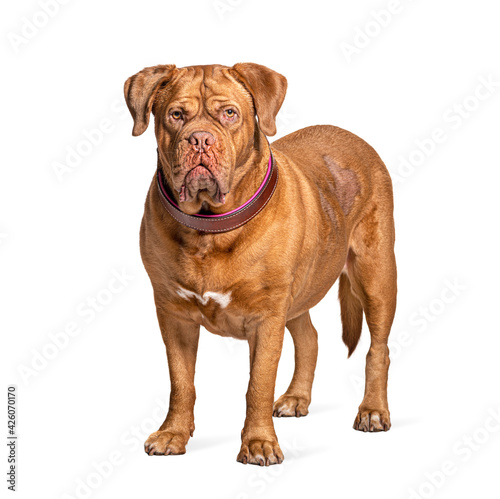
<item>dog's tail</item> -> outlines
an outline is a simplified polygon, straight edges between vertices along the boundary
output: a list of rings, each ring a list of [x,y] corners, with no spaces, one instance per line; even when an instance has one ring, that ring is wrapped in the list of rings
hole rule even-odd
[[[348,348],[348,358],[353,353],[359,341],[361,334],[363,319],[363,308],[361,302],[353,293],[351,288],[351,284],[347,275],[342,273],[339,279],[339,298],[341,310],[342,329],[343,329],[342,337],[343,341]]]

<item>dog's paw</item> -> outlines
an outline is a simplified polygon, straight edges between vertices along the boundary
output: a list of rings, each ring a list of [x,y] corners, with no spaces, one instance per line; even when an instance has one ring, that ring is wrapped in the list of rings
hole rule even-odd
[[[387,410],[359,410],[354,423],[353,428],[360,431],[367,432],[372,432],[387,431],[390,429],[391,425],[389,413]]]
[[[144,444],[145,452],[150,455],[178,455],[186,453],[186,446],[188,439],[184,435],[170,431],[157,431],[150,435]]]
[[[243,464],[254,464],[262,466],[267,466],[275,464],[280,464],[283,462],[284,458],[283,454],[277,441],[261,440],[250,440],[248,443],[243,442],[239,453],[237,457],[237,461]]]
[[[308,409],[310,401],[302,397],[284,394],[276,400],[273,406],[273,417],[300,417],[305,416],[309,413]]]

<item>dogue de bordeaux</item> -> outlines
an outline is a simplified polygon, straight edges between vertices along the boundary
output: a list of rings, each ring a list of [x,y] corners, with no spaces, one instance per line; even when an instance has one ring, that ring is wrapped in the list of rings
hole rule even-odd
[[[267,138],[277,133],[275,119],[286,94],[287,80],[280,74],[259,64],[240,63],[233,66],[209,65],[178,68],[173,64],[145,68],[125,81],[125,98],[134,121],[133,136],[141,135],[148,127],[151,112],[155,117],[158,160],[156,173],[148,193],[140,233],[141,256],[152,283],[158,319],[167,354],[171,384],[170,405],[164,424],[145,441],[145,451],[150,455],[182,455],[194,430],[195,368],[200,326],[215,334],[249,341],[250,377],[246,399],[247,407],[238,462],[262,465],[279,464],[284,460],[273,425],[272,417],[307,416],[317,356],[317,335],[308,311],[319,302],[338,278],[343,340],[351,355],[360,337],[364,312],[372,340],[367,356],[365,392],[353,428],[367,432],[386,431],[391,427],[387,398],[387,382],[389,362],[388,338],[396,307],[396,273],[392,185],[388,171],[374,149],[354,134],[333,126],[313,126],[302,129],[269,144]],[[289,388],[274,402],[275,381],[286,327],[292,336],[295,350],[295,369]]]

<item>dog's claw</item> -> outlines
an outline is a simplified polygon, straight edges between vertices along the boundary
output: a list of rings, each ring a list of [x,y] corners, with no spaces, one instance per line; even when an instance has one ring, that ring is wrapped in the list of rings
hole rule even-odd
[[[188,438],[178,433],[167,431],[158,431],[151,434],[146,441],[144,445],[145,451],[149,456],[154,455],[175,455],[184,454],[186,450],[185,446],[187,442]]]
[[[273,417],[301,417],[305,416],[309,413],[308,408],[310,401],[302,397],[284,394],[276,400],[273,406]]]
[[[352,427],[356,430],[366,432],[373,432],[388,431],[391,426],[389,412],[386,410],[360,410]]]
[[[277,442],[276,441],[272,442],[267,440],[252,440],[247,444],[243,444],[237,458],[237,461],[243,464],[255,464],[261,466],[269,466],[275,464],[281,464],[284,459],[283,454]]]

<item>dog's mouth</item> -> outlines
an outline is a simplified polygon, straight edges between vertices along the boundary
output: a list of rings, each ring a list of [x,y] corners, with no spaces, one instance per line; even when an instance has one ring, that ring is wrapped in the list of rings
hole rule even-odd
[[[224,192],[218,180],[208,167],[200,163],[192,168],[186,175],[182,184],[179,190],[179,202],[191,202],[196,200],[202,192],[206,192],[212,199],[215,204],[224,204],[227,192]]]

